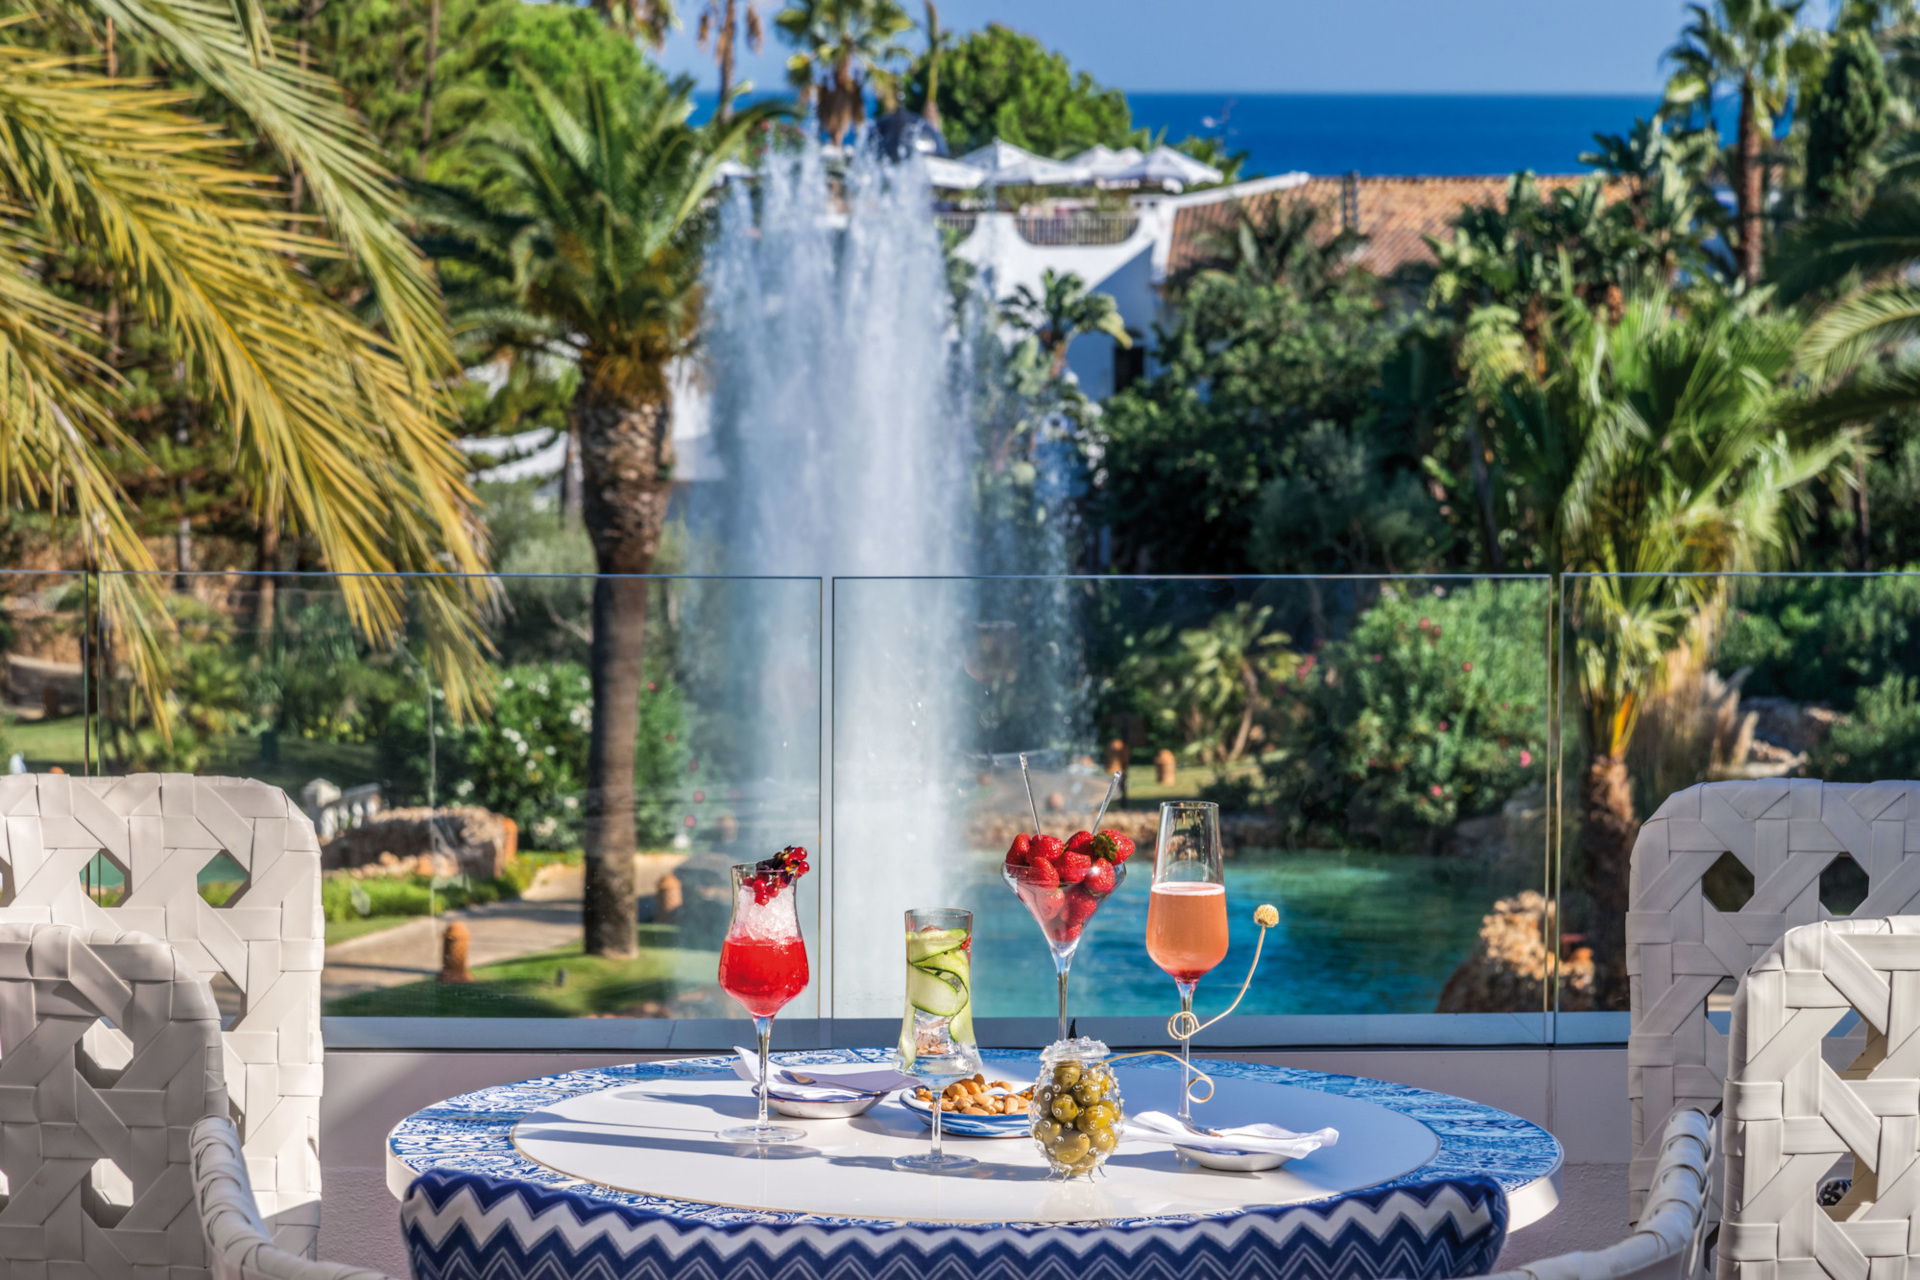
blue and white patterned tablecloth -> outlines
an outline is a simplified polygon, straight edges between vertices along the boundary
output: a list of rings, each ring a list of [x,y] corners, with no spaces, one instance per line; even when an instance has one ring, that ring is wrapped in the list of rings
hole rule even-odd
[[[889,1226],[897,1223],[756,1210],[626,1192],[576,1179],[525,1159],[511,1140],[514,1126],[525,1116],[566,1098],[655,1079],[705,1075],[733,1076],[733,1057],[716,1055],[570,1072],[462,1094],[418,1112],[399,1123],[388,1138],[388,1183],[396,1197],[403,1197],[416,1176],[432,1171],[472,1174],[567,1190],[570,1194],[668,1217],[688,1224],[807,1223],[818,1226]],[[1510,1208],[1509,1229],[1517,1229],[1549,1213],[1558,1201],[1554,1183],[1563,1156],[1558,1142],[1541,1127],[1497,1108],[1429,1090],[1365,1078],[1236,1061],[1196,1060],[1196,1066],[1217,1077],[1239,1077],[1342,1095],[1369,1102],[1416,1120],[1434,1133],[1439,1147],[1427,1164],[1368,1190],[1381,1191],[1472,1175],[1490,1177],[1506,1194]],[[849,1049],[779,1054],[781,1063],[800,1066],[855,1061],[885,1062],[885,1049]],[[982,1056],[1005,1071],[1032,1065],[1032,1053],[988,1050]],[[1129,1068],[1178,1070],[1169,1060],[1135,1059]]]

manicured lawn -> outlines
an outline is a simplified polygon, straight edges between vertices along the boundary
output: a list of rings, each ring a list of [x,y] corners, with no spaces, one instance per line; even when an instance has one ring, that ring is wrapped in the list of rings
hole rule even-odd
[[[681,950],[670,946],[675,930],[668,926],[640,926],[641,954],[633,960],[619,961],[585,956],[578,944],[475,969],[473,984],[453,985],[427,980],[341,997],[325,1007],[328,1016],[437,1017],[562,1017],[630,1013],[647,1001],[667,1001],[692,988],[714,985],[718,952]],[[561,969],[567,974],[564,984],[556,980]]]
[[[347,920],[330,920],[325,923],[325,943],[329,945],[388,929],[405,923],[416,917],[403,915],[358,917]]]
[[[1126,780],[1129,807],[1157,803],[1167,800],[1190,799],[1198,797],[1206,787],[1221,779],[1244,775],[1253,771],[1256,763],[1250,759],[1243,759],[1224,766],[1182,764],[1176,767],[1175,780],[1171,785],[1163,785],[1155,781],[1155,770],[1151,763],[1134,762],[1129,768]]]
[[[279,740],[277,761],[262,760],[260,737],[252,735],[223,735],[210,742],[210,758],[205,774],[248,777],[276,785],[297,799],[301,788],[314,778],[323,778],[343,788],[378,779],[377,745],[370,743],[329,743],[282,735]]]
[[[84,774],[86,758],[85,728],[83,716],[71,716],[51,720],[10,722],[4,728],[3,736],[7,752],[21,752],[32,772],[45,772],[55,764],[70,774]]]

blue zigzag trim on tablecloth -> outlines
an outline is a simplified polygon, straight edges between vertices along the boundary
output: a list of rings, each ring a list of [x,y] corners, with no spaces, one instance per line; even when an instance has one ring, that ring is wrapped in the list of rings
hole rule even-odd
[[[897,1226],[895,1222],[800,1213],[744,1210],[701,1202],[624,1192],[572,1178],[525,1159],[514,1146],[510,1134],[521,1118],[565,1098],[653,1079],[734,1073],[734,1058],[726,1055],[583,1070],[527,1080],[456,1096],[407,1117],[389,1135],[390,1154],[413,1173],[465,1173],[550,1187],[566,1186],[569,1195],[706,1224],[734,1223]],[[1247,1078],[1312,1089],[1371,1102],[1419,1121],[1437,1134],[1439,1149],[1427,1164],[1368,1190],[1374,1192],[1484,1175],[1509,1194],[1556,1171],[1562,1157],[1558,1142],[1541,1127],[1497,1108],[1429,1090],[1366,1078],[1237,1061],[1195,1060],[1210,1075]],[[835,1049],[781,1053],[775,1059],[792,1066],[887,1061],[885,1049]],[[1034,1064],[1032,1052],[984,1049],[983,1059],[1011,1071]],[[1177,1065],[1164,1059],[1133,1059],[1129,1068],[1178,1070]],[[1245,1209],[1218,1210],[1212,1217],[1233,1217]]]
[[[1467,1177],[1353,1193],[1316,1205],[1240,1211],[1230,1218],[1157,1219],[1130,1226],[1086,1224],[832,1226],[816,1222],[690,1222],[649,1209],[601,1203],[579,1195],[465,1173],[430,1172],[415,1181],[402,1207],[403,1230],[414,1280],[1379,1280],[1384,1277],[1429,1280],[1486,1274],[1506,1239],[1505,1194],[1492,1178]]]

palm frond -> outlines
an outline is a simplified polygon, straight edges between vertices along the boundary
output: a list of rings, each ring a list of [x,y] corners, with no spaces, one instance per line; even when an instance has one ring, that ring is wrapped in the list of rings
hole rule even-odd
[[[129,304],[201,367],[233,425],[237,465],[261,510],[283,513],[314,537],[340,584],[356,624],[375,641],[395,641],[404,620],[405,584],[381,574],[430,569],[480,574],[486,567],[462,460],[396,346],[367,329],[296,270],[291,256],[341,253],[334,242],[287,228],[285,215],[258,199],[262,178],[232,166],[229,142],[201,121],[176,113],[183,95],[151,86],[95,77],[31,51],[0,43],[0,197],[32,211],[49,236],[87,245],[111,263]],[[71,448],[63,484],[79,498],[85,473],[103,565],[146,566],[145,550],[107,511],[119,506],[101,461]],[[105,380],[69,358],[59,382],[41,381],[50,414],[66,416],[72,436],[102,429],[89,399]],[[479,665],[481,591],[466,590],[467,622],[448,635],[443,664],[465,670]],[[8,284],[19,295],[21,271]]]
[[[394,350],[409,373],[416,398],[434,404],[442,394],[438,381],[455,367],[438,295],[424,259],[406,236],[407,215],[394,178],[381,164],[378,144],[322,75],[304,71],[272,47],[258,0],[55,0],[55,6],[89,25],[96,16],[114,20],[123,39],[148,43],[166,62],[187,68],[240,110],[294,170],[304,175],[335,237],[350,250],[378,298],[381,315]]]

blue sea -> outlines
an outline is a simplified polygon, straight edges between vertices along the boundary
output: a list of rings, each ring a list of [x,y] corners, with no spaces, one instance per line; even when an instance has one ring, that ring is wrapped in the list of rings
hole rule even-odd
[[[1371,95],[1130,93],[1134,125],[1165,134],[1170,144],[1195,133],[1220,137],[1230,151],[1247,150],[1246,176],[1301,171],[1317,174],[1410,175],[1505,174],[1522,168],[1542,173],[1580,172],[1579,154],[1592,148],[1594,132],[1626,133],[1639,116],[1651,116],[1659,102],[1650,96]],[[713,94],[695,95],[701,118],[712,109]]]
[[[1579,154],[1593,148],[1593,133],[1627,133],[1637,117],[1652,115],[1659,103],[1654,97],[1403,95],[1234,95],[1130,93],[1135,126],[1164,132],[1169,143],[1197,133],[1220,137],[1229,151],[1249,151],[1246,174],[1276,174],[1299,170],[1315,174],[1410,175],[1506,174],[1523,168],[1542,173],[1580,172]]]

